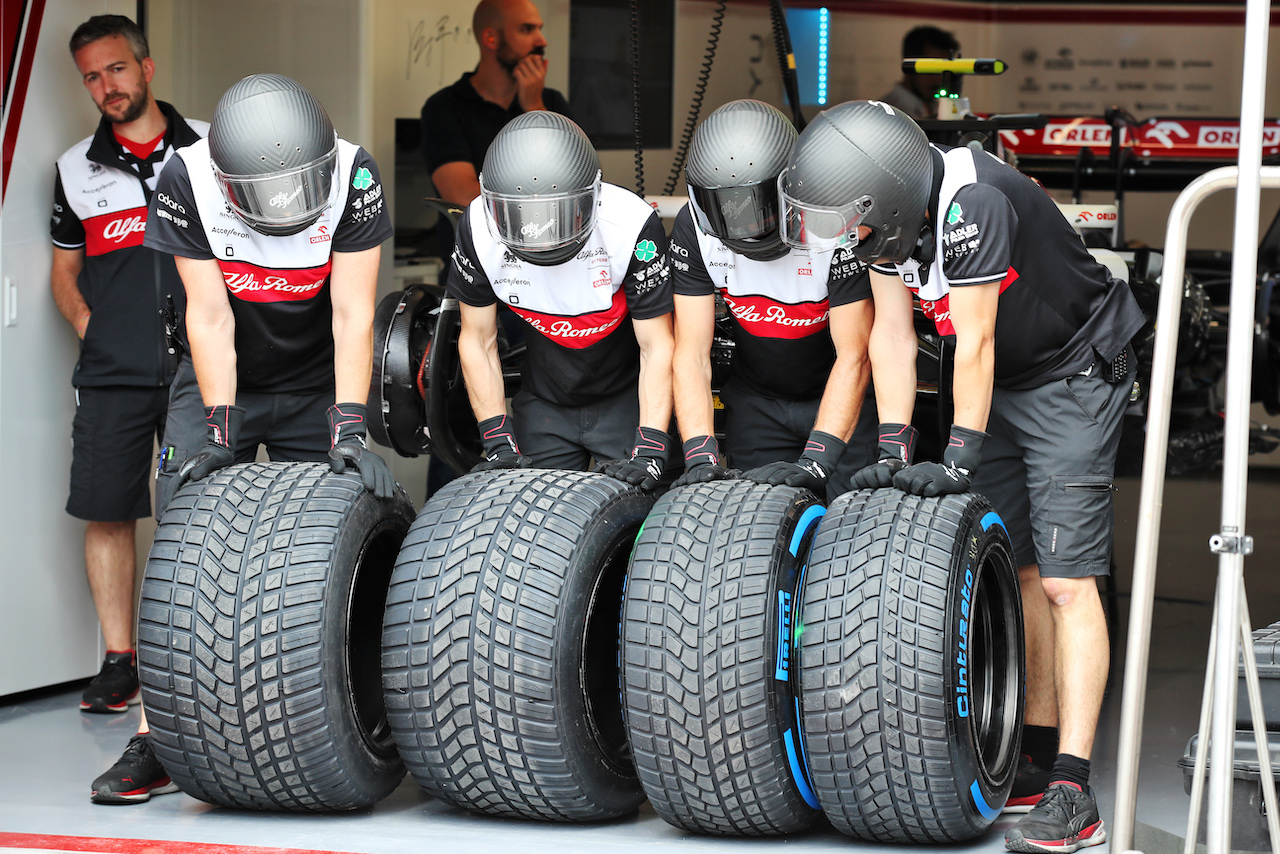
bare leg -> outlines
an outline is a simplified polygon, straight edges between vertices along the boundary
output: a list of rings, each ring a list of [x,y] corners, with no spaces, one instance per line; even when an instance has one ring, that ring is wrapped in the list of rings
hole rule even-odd
[[[1024,619],[1026,684],[1025,725],[1053,727],[1058,725],[1058,693],[1056,689],[1054,664],[1055,650],[1055,631],[1053,614],[1040,577],[1038,565],[1030,564],[1018,569]]]
[[[1054,670],[1057,689],[1061,752],[1086,759],[1090,757],[1109,669],[1109,652],[1107,628],[1095,577],[1079,578],[1043,578],[1042,583],[1049,602],[1055,631]]]
[[[85,535],[85,558],[88,579],[107,650],[124,650],[133,648],[134,614],[135,542],[136,521],[131,520],[122,522],[88,522]]]

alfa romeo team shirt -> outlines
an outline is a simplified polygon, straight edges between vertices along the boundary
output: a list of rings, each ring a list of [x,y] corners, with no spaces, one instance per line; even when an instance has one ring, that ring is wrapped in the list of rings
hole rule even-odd
[[[829,307],[849,304],[871,296],[867,266],[846,249],[814,253],[795,249],[773,261],[755,261],[733,252],[716,238],[700,231],[686,205],[675,218],[670,244],[674,293],[690,296],[707,296],[719,290],[726,304],[734,331],[734,378],[759,395],[772,399],[807,400],[821,397],[836,355],[829,328]]]
[[[1113,361],[1145,321],[1127,283],[1116,281],[1093,257],[1047,193],[1038,184],[990,154],[965,147],[945,150],[935,146],[932,152],[935,174],[943,175],[929,210],[936,237],[935,256],[927,266],[914,259],[891,267],[872,266],[877,271],[900,275],[907,286],[917,292],[925,312],[943,335],[955,334],[949,317],[949,293],[952,288],[999,282],[1000,292],[995,331],[995,384],[1008,389],[1032,388],[1081,372],[1099,359]]]
[[[491,234],[486,222],[483,196],[474,199],[460,220],[452,266],[447,279],[447,293],[470,306],[483,307],[500,301],[508,305],[530,328],[522,387],[543,400],[566,406],[580,406],[620,392],[636,382],[639,370],[639,350],[631,320],[657,318],[672,311],[673,303],[666,235],[654,210],[639,197],[625,189],[607,183],[602,185],[595,227],[577,256],[555,266],[539,266],[520,259]]]
[[[235,321],[238,387],[247,391],[266,392],[313,393],[333,388],[332,305],[328,286],[333,252],[357,252],[379,245],[393,233],[376,164],[363,148],[339,139],[337,164],[328,206],[315,223],[293,236],[271,236],[257,233],[233,213],[215,182],[207,140],[183,150],[161,175],[143,245],[184,257],[216,260],[223,275]]]

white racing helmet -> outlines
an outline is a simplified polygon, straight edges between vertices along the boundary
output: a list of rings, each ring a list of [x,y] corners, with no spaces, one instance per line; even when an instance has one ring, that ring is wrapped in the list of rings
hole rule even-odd
[[[323,107],[306,89],[291,79],[274,73],[247,76],[227,90],[218,103],[211,122],[208,140],[215,178],[229,207],[251,228],[262,234],[281,236],[299,233],[314,223],[327,208],[337,163],[337,135]]]
[[[533,111],[518,116],[505,126],[488,149],[479,178],[487,226],[495,238],[522,259],[543,266],[560,264],[578,254],[594,228],[601,185],[601,173],[598,156],[586,134],[567,117],[548,111]]]

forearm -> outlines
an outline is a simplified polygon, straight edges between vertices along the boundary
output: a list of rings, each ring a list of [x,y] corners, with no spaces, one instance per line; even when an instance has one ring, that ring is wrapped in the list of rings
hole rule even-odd
[[[990,338],[967,339],[959,336],[956,347],[953,375],[954,424],[978,431],[986,431],[994,383],[994,341]]]
[[[467,334],[465,329],[458,342],[458,351],[469,399],[477,422],[506,413],[505,391],[497,345],[496,328],[488,335]]]
[[[673,387],[675,410],[681,435],[687,437],[710,435],[713,431],[714,417],[714,407],[711,385],[712,374],[709,349],[698,352],[689,352],[692,348],[677,347],[673,363]]]
[[[639,398],[640,426],[655,428],[665,432],[669,429],[673,403],[672,380],[672,357],[670,348],[652,347],[641,351],[639,378]]]
[[[204,406],[230,405],[235,403],[237,387],[237,362],[235,348],[235,331],[234,318],[228,310],[226,316],[207,317],[189,310],[186,317],[187,338],[193,364]]]
[[[364,323],[353,317],[341,316],[335,313],[333,327],[335,349],[334,364],[335,388],[335,403],[363,403],[368,399],[371,375],[373,341],[371,316]]]
[[[79,336],[83,336],[91,311],[78,287],[78,275],[82,267],[83,251],[64,250],[54,246],[54,261],[51,271],[51,289],[55,304],[62,315],[75,330]]]
[[[826,384],[813,429],[835,436],[847,442],[852,434],[858,418],[870,378],[870,361],[865,353],[839,355],[833,365]]]
[[[870,336],[869,353],[874,382],[879,422],[885,423],[911,424],[916,390],[916,359],[918,343],[913,331],[909,336],[896,331],[883,330],[877,325]]]

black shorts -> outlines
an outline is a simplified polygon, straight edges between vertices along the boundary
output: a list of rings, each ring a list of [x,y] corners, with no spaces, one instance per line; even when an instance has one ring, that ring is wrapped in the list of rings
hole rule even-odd
[[[247,462],[256,458],[259,445],[265,446],[269,458],[274,461],[326,462],[331,444],[328,432],[327,410],[334,402],[334,392],[330,390],[320,393],[304,394],[237,392],[237,405],[247,411],[237,442],[235,462]],[[156,477],[156,518],[160,517],[176,489],[176,476],[182,465],[189,457],[203,448],[207,442],[204,406],[189,356],[185,356],[179,365],[171,388],[168,419]]]
[[[744,470],[779,461],[795,461],[802,454],[818,413],[820,399],[795,401],[768,398],[752,393],[731,379],[719,395],[725,406],[725,455],[730,466]],[[852,475],[863,467],[875,462],[878,456],[878,419],[873,395],[867,394],[854,431],[839,462],[828,483],[827,499],[832,500],[850,489]]]
[[[536,467],[575,470],[585,470],[592,459],[598,462],[629,457],[633,449],[639,418],[638,386],[633,385],[622,392],[592,403],[575,407],[554,405],[522,389],[512,400],[513,429],[522,454],[530,458]]]
[[[1010,534],[1018,566],[1038,564],[1041,577],[1084,577],[1109,575],[1114,523],[1112,497],[1114,469],[1123,417],[1132,383],[1109,384],[1094,369],[1089,376],[1079,375],[1023,391],[995,388],[981,462],[973,477],[972,488],[988,497]]]
[[[169,392],[168,387],[93,386],[76,389],[76,409],[72,429],[73,451],[67,512],[76,518],[96,522],[121,522],[147,517],[150,512],[149,477],[155,442],[163,436]]]

